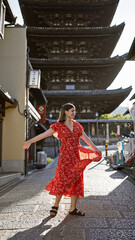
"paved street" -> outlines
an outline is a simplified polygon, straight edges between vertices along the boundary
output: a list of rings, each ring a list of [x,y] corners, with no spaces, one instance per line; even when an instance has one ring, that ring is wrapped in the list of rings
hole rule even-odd
[[[63,197],[61,203],[57,216],[54,218],[49,218],[49,211],[54,201],[54,197],[49,195],[47,191],[44,190],[44,188],[54,176],[57,160],[48,165],[46,169],[40,170],[27,177],[27,179],[10,191],[1,197],[0,202],[0,228],[1,240],[7,240],[5,239],[16,240],[83,240],[135,240],[135,186],[129,179],[129,177],[118,171],[110,169],[105,160],[101,160],[100,164],[98,163],[91,163],[84,172],[85,192],[85,196],[83,199],[79,199],[78,204],[78,208],[84,210],[86,214],[85,217],[80,217],[68,215],[68,211],[71,199]]]

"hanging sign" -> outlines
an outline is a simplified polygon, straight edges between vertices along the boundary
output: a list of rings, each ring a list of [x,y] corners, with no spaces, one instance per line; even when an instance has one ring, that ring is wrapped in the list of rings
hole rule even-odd
[[[37,111],[40,115],[41,116],[40,123],[46,123],[46,105],[42,105],[44,104],[40,105],[37,105]]]
[[[117,125],[117,135],[120,136],[120,125]]]

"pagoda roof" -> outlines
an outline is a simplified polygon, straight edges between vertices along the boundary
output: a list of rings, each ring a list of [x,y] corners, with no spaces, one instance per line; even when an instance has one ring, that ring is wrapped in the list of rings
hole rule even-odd
[[[52,20],[55,15],[55,14],[59,14],[60,18],[60,19],[64,18],[65,14],[69,14],[69,12],[72,13],[72,18],[76,17],[76,13],[83,14],[84,12],[85,18],[84,16],[85,21],[87,17],[87,19],[86,23],[90,26],[106,26],[110,25],[111,22],[117,7],[119,0],[73,0],[60,0],[62,1],[56,0],[19,0],[20,5],[24,19],[26,25],[29,26],[50,26],[54,23]]]
[[[49,37],[51,36],[50,34],[52,34],[54,38],[54,35],[60,35],[60,36],[66,33],[66,35],[76,35],[78,36],[79,32],[82,35],[92,34],[90,35],[95,36],[99,35],[101,36],[106,34],[107,35],[112,33],[115,32],[115,33],[120,31],[120,33],[123,29],[125,25],[125,23],[123,22],[117,26],[115,25],[111,27],[110,26],[102,27],[36,27],[28,26],[27,29],[28,34],[33,34],[35,36],[44,36],[48,34],[49,34]]]
[[[135,60],[135,37],[131,45],[127,58],[127,60]]]
[[[134,100],[135,98],[135,92],[130,99],[130,100]]]
[[[79,55],[88,56],[92,58],[94,57],[98,58],[99,57],[109,57],[112,53],[114,49],[123,30],[125,23],[119,24],[121,25],[110,27],[70,27],[66,28],[66,27],[61,28],[61,27],[57,28],[51,27],[52,28],[32,27],[27,27],[28,42],[28,46],[30,47],[30,57],[44,57],[59,55],[62,57],[62,55]],[[66,45],[68,42],[72,45],[73,52],[65,53]],[[55,48],[55,44],[58,44],[59,53],[53,53],[53,48]],[[86,51],[80,53],[79,49],[81,48],[82,43]]]
[[[49,95],[54,96],[59,95],[59,97],[68,96],[77,96],[78,98],[78,94],[80,96],[84,96],[84,97],[86,96],[90,98],[88,99],[92,99],[97,98],[97,96],[102,98],[102,96],[108,96],[110,97],[117,94],[124,95],[127,93],[129,94],[132,89],[132,86],[129,87],[124,89],[121,88],[112,90],[101,89],[99,90],[59,90],[55,91],[55,90],[50,91],[44,90],[43,91],[46,96],[51,96]]]
[[[124,55],[120,57],[118,56],[112,58],[108,58],[90,59],[60,59],[44,59],[30,58],[31,63],[34,68],[37,69],[41,69],[41,74],[42,78],[41,81],[41,85],[43,89],[47,89],[45,87],[51,79],[48,79],[48,74],[46,73],[50,73],[52,75],[55,70],[61,75],[61,71],[65,71],[66,72],[70,71],[74,72],[74,74],[78,73],[82,71],[86,71],[92,83],[93,87],[92,89],[105,89],[112,83],[114,79],[117,75],[125,62],[127,54]]]
[[[62,91],[64,90],[58,91],[44,91],[44,93],[46,96],[48,100],[48,107],[50,103],[55,101],[56,102],[60,105],[64,104],[65,102],[69,102],[69,98],[70,100],[70,102],[74,102],[75,105],[78,105],[78,101],[81,105],[85,104],[85,102],[89,103],[90,106],[92,111],[89,114],[89,118],[92,118],[90,117],[95,116],[95,112],[97,112],[100,114],[99,115],[112,112],[113,110],[117,108],[122,101],[127,97],[132,89],[131,85],[129,88],[123,89],[121,88],[113,90],[86,90],[82,91],[76,90],[72,91],[70,90]],[[83,119],[83,114],[81,114],[81,115]]]
[[[125,62],[127,57],[127,54],[125,54],[121,56],[117,56],[110,58],[87,58],[81,59],[83,58],[77,58],[73,57],[69,59],[67,58],[60,59],[59,57],[55,59],[38,58],[30,58],[30,62],[33,64],[38,64],[39,66],[51,65],[68,65],[72,64],[77,65],[82,64],[86,65],[93,64],[99,65],[102,64],[111,64],[117,63],[123,61]]]

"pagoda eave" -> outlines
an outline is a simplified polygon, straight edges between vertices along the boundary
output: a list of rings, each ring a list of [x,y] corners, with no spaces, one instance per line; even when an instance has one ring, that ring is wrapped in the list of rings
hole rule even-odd
[[[20,5],[24,19],[26,25],[29,26],[49,26],[54,24],[54,21],[50,21],[52,20],[52,16],[55,17],[55,14],[59,14],[60,18],[60,19],[70,12],[68,11],[72,12],[72,16],[78,12],[82,13],[85,15],[84,19],[86,19],[86,14],[87,16],[87,24],[91,26],[106,26],[110,25],[111,22],[114,14],[116,10],[119,0],[102,0],[97,1],[87,0],[82,1],[76,0],[73,1],[71,0],[66,1],[64,0],[59,1],[55,0],[45,0],[47,1],[42,0],[38,1],[39,0],[19,0]],[[47,19],[45,15],[47,11],[49,14],[47,17]],[[54,5],[55,3],[55,7],[54,9]]]
[[[124,55],[120,57],[97,59],[54,59],[36,59],[30,58],[30,61],[34,69],[40,69],[42,78],[41,81],[41,85],[44,90],[52,90],[56,89],[58,90],[62,90],[61,87],[66,90],[66,86],[70,84],[76,89],[75,85],[77,84],[80,90],[81,89],[106,89],[112,82],[117,75],[120,70],[125,62],[126,58],[126,55]],[[71,79],[68,80],[69,76],[70,74]]]
[[[101,90],[63,90],[51,91],[43,90],[43,91],[47,98],[49,96],[55,96],[53,97],[57,96],[61,97],[66,96],[75,96],[73,97],[78,98],[78,96],[85,97],[83,98],[88,97],[90,98],[88,99],[92,99],[91,100],[98,97],[100,98],[107,97],[109,98],[113,96],[113,95],[117,96],[115,95],[124,96],[128,94],[129,94],[132,89],[131,85],[130,87],[123,89],[122,88],[111,90],[99,89]]]
[[[102,27],[94,28],[85,27],[79,28],[81,27],[68,28],[70,27],[64,28],[54,28],[28,27],[27,30],[28,45],[30,49],[30,57],[35,57],[39,58],[44,57],[48,58],[52,57],[53,58],[56,54],[62,58],[65,54],[71,57],[74,55],[82,56],[82,58],[87,56],[90,58],[101,58],[110,57],[117,43],[125,24],[123,23],[118,26],[109,27],[105,27],[101,28]],[[101,50],[104,49],[104,51]]]
[[[109,113],[111,112],[119,106],[122,101],[124,101],[127,96],[128,96],[132,89],[132,87],[129,87],[125,89],[119,88],[121,89],[109,90],[97,90],[89,91],[91,90],[79,91],[43,91],[46,96],[48,100],[48,108],[54,112],[53,117],[57,118],[58,116],[57,112],[55,112],[55,109],[60,109],[61,105],[67,102],[71,102],[72,103],[76,106],[77,110],[77,117],[78,119],[81,115],[81,119],[95,118],[95,113],[98,112],[99,116],[103,114]]]
[[[60,0],[28,0],[30,1],[26,0],[20,0],[18,1],[22,4],[26,4],[31,5],[36,4],[43,7],[47,7],[48,5],[49,3],[49,5],[53,4],[53,7],[55,3],[57,5],[55,6],[64,5],[71,4],[76,6],[77,5],[81,6],[85,4],[88,6],[95,6],[93,7],[97,6],[115,4],[113,3],[118,4],[119,0],[95,0],[97,1],[93,0],[85,0],[81,1],[77,0],[74,0],[74,4],[72,0],[66,0],[68,1],[63,0],[59,1]]]
[[[75,65],[79,67],[79,64],[86,66],[87,65],[96,65],[98,68],[98,65],[108,65],[115,64],[121,62],[125,62],[127,57],[127,54],[125,54],[121,56],[116,56],[112,58],[83,58],[85,59],[79,58],[62,59],[56,58],[58,59],[54,59],[36,58],[30,58],[30,62],[35,65],[43,66],[56,65],[54,66],[61,65],[71,65],[72,63],[72,66]]]
[[[127,58],[127,60],[135,60],[135,37],[130,48]]]
[[[103,36],[115,33],[116,34],[120,35],[125,25],[125,23],[124,22],[120,24],[116,26],[117,25],[115,25],[111,27],[62,27],[64,28],[60,27],[36,27],[28,26],[27,29],[27,33],[36,36],[36,35],[40,36],[46,36],[48,33],[50,38],[51,36],[50,34],[58,36],[62,34],[66,35],[75,35],[80,37],[80,35],[78,34],[89,36]]]

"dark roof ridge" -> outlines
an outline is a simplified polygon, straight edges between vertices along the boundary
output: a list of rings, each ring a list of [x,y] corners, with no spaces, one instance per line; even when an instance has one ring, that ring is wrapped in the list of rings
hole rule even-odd
[[[122,55],[121,56],[117,55],[113,57],[103,58],[75,58],[65,59],[67,58],[59,59],[54,59],[38,58],[30,58],[30,61],[35,61],[46,62],[50,63],[51,62],[57,63],[55,62],[60,63],[64,63],[64,62],[66,63],[77,62],[75,61],[79,62],[80,61],[81,63],[86,62],[84,63],[88,62],[92,62],[90,63],[96,62],[96,63],[100,62],[99,63],[107,61],[112,62],[117,61],[126,60],[127,56],[127,53],[126,53]]]
[[[24,4],[24,3],[29,5],[32,4],[36,4],[41,5],[39,4],[45,5],[49,3],[51,6],[51,4],[64,5],[68,5],[72,4],[72,6],[76,6],[76,3],[78,6],[78,0],[74,0],[74,4],[73,1],[73,0],[46,0],[20,0],[18,1],[22,4]],[[119,2],[119,0],[95,0],[97,1],[93,0],[84,0],[79,2],[79,6],[82,5],[87,5],[88,7],[89,3],[92,7],[94,4],[94,6],[98,5],[97,6],[107,5],[114,4],[118,4]]]
[[[28,31],[31,30],[43,30],[43,31],[47,30],[45,31],[50,30],[55,30],[55,31],[59,30],[57,31],[62,30],[67,30],[65,31],[70,30],[68,31],[74,30],[72,31],[79,30],[91,30],[89,31],[101,30],[101,31],[105,30],[109,31],[107,30],[114,31],[112,30],[117,31],[115,30],[121,28],[125,26],[125,22],[123,22],[118,25],[109,26],[101,27],[41,27],[31,26],[27,26]]]
[[[69,95],[87,95],[88,93],[88,95],[107,94],[105,95],[111,94],[122,93],[126,92],[130,92],[132,90],[132,86],[130,86],[128,87],[123,89],[123,88],[114,89],[108,90],[104,89],[96,90],[56,90],[58,91],[54,90],[43,90],[44,94],[49,95],[58,95],[62,94]]]

